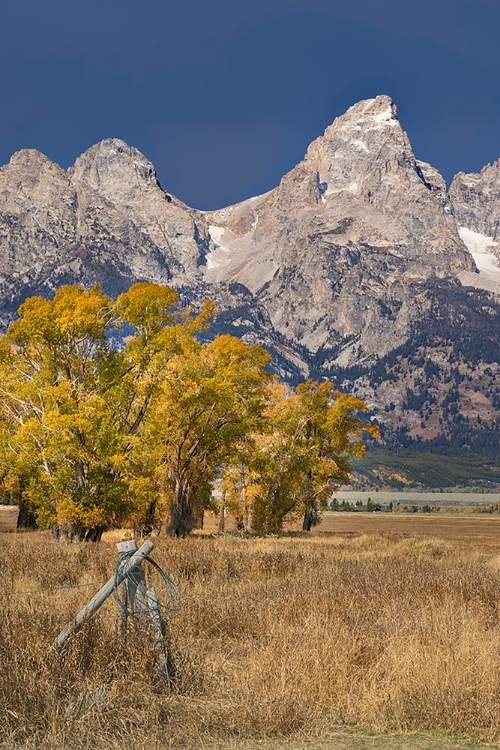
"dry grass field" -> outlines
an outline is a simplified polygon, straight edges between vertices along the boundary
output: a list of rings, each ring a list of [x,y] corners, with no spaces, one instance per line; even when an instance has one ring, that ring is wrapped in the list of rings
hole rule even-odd
[[[16,529],[18,519],[19,511],[17,506],[0,506],[0,533],[5,532],[12,531]]]
[[[476,515],[464,516],[421,514],[349,513],[325,513],[322,522],[312,533],[316,535],[337,534],[349,535],[364,534],[396,534],[405,537],[415,537],[419,538],[431,536],[462,543],[469,543],[478,547],[484,547],[492,550],[500,548],[500,517],[496,515],[480,516]]]
[[[96,545],[54,543],[45,533],[0,534],[0,748],[42,750],[205,748],[346,750],[471,749],[481,740],[500,747],[500,527],[496,518],[436,518],[335,514],[309,538],[301,535],[260,539],[200,535],[184,540],[156,539],[153,559],[177,575],[183,603],[171,626],[172,652],[176,670],[174,694],[165,695],[150,634],[129,630],[127,638],[121,635],[118,608],[112,598],[69,644],[62,657],[52,647],[54,637],[113,571],[116,555],[113,538]],[[58,589],[93,582],[93,587]]]
[[[500,549],[500,516],[487,514],[483,515],[462,515],[395,513],[355,513],[327,512],[323,514],[321,524],[312,530],[311,537],[327,538],[333,534],[348,537],[363,534],[389,535],[394,534],[404,537],[413,537],[417,538],[431,536],[486,547],[491,550]],[[218,527],[218,519],[210,514],[206,514],[203,533],[208,534],[216,534]],[[289,525],[288,530],[296,532],[302,528],[300,520]],[[225,526],[234,531],[234,525],[229,522]]]

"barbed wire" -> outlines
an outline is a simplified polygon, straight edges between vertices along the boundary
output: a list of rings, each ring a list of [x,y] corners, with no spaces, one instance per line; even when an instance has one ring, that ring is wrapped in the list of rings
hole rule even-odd
[[[171,619],[177,614],[181,605],[181,598],[179,588],[179,582],[172,573],[168,573],[151,557],[147,556],[143,560],[148,563],[158,572],[162,585],[163,593],[157,592],[157,606],[165,612],[167,617]],[[114,595],[123,616],[127,617],[136,614],[129,606],[128,589],[124,584],[130,579],[134,569],[121,581],[121,568],[129,561],[131,555],[122,555],[115,565],[114,578]],[[0,590],[0,596],[28,596],[43,595],[62,591],[73,590],[91,587],[104,586],[106,580],[77,584],[65,584],[50,588],[15,591]],[[141,608],[147,608],[147,602],[139,601]]]
[[[43,594],[50,593],[62,590],[76,589],[94,586],[103,585],[107,581],[102,581],[85,583],[81,584],[69,584],[43,589],[37,589],[21,591],[0,591],[0,594],[5,594],[9,596],[31,595],[36,594]]]
[[[163,587],[163,593],[162,597],[157,591],[157,603],[159,608],[165,611],[169,619],[172,619],[180,609],[181,599],[177,581],[173,575],[168,573],[154,560],[147,555],[143,560],[157,570],[160,576]],[[118,605],[124,617],[133,616],[136,614],[130,607],[127,587],[122,584],[127,582],[133,574],[133,569],[122,583],[118,583],[121,579],[121,569],[128,561],[132,553],[126,555],[122,555],[115,565],[115,579],[114,594]],[[141,608],[147,609],[147,602],[142,601],[142,598],[139,593],[138,599]]]

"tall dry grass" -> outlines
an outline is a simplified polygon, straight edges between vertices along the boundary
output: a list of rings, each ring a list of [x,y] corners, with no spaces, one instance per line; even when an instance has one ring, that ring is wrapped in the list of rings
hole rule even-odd
[[[113,569],[116,555],[114,545],[59,545],[42,533],[0,537],[0,747],[9,748],[63,749],[200,747],[216,738],[319,735],[334,725],[346,724],[400,732],[422,729],[435,729],[500,739],[500,576],[498,560],[452,541],[390,537],[246,539],[228,537],[155,540],[154,560],[178,575],[183,605],[170,628],[177,681],[173,695],[164,694],[153,643],[147,634],[130,632],[126,640],[120,633],[118,610],[112,599],[70,642],[62,659],[51,646],[55,636],[94,592],[94,588],[47,591],[58,586],[105,580]]]

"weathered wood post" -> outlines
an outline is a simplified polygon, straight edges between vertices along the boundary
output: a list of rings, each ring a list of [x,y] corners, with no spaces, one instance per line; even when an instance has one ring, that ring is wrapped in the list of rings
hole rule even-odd
[[[150,624],[158,651],[161,670],[166,688],[170,692],[172,688],[170,653],[170,642],[167,624],[162,621],[157,595],[154,587],[147,589],[145,576],[141,565],[155,546],[147,540],[138,550],[135,540],[117,544],[119,559],[113,576],[81,611],[76,615],[74,619],[58,636],[55,641],[55,647],[60,651],[69,637],[79,629],[102,605],[105,601],[120,585],[124,589],[124,598],[118,596],[122,617],[122,628],[126,629],[128,612],[144,630]]]
[[[171,680],[169,672],[169,663],[167,647],[164,636],[165,625],[162,621],[156,591],[154,586],[147,590],[146,579],[140,564],[132,569],[122,585],[125,590],[124,603],[122,607],[122,627],[126,628],[128,607],[133,617],[140,626],[146,626],[149,619],[159,655],[160,665],[166,688],[170,693],[171,687]],[[120,560],[119,565],[124,563],[138,549],[135,540],[117,543]]]
[[[139,566],[154,548],[154,545],[147,540],[117,571],[81,611],[76,615],[74,619],[58,636],[55,641],[55,647],[60,650],[71,635],[79,630],[84,622],[92,616],[102,605],[109,596],[113,593],[115,586],[119,586],[137,566]]]
[[[133,567],[122,584],[125,590],[125,607],[123,608],[122,625],[124,621],[126,626],[128,604],[133,617],[136,618],[148,613],[148,609],[147,588],[145,576],[140,564]],[[126,564],[126,560],[130,558],[137,550],[137,545],[135,540],[121,542],[116,544],[119,555],[119,567]]]

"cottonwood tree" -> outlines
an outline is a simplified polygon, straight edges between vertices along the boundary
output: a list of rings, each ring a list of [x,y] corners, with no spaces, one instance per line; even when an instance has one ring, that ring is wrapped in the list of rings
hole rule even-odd
[[[4,491],[22,493],[35,506],[39,525],[57,527],[60,532],[81,539],[98,540],[107,523],[123,521],[133,511],[137,496],[129,492],[129,458],[137,447],[140,432],[157,396],[169,362],[206,323],[212,312],[208,304],[199,316],[179,318],[174,309],[179,297],[171,288],[150,284],[135,284],[114,302],[97,287],[87,290],[74,286],[61,287],[51,301],[40,297],[29,298],[19,309],[19,317],[0,340],[0,474]],[[126,324],[131,334],[122,348],[113,345],[113,333]]]
[[[205,507],[210,503],[213,481],[231,459],[246,436],[260,429],[265,407],[263,386],[271,379],[265,368],[270,356],[258,345],[248,345],[230,335],[222,335],[207,343],[194,343],[169,361],[154,416],[147,424],[143,445],[148,446],[143,455],[149,457],[160,505],[167,507],[167,527],[173,536],[185,536],[200,522]]]
[[[284,384],[275,383],[267,388],[268,404],[266,411],[267,430],[256,436],[254,449],[246,466],[245,488],[235,480],[234,468],[229,471],[226,480],[231,502],[242,504],[242,492],[246,503],[251,503],[252,526],[255,531],[268,533],[281,531],[285,518],[303,513],[303,530],[309,530],[316,523],[335,486],[348,482],[351,473],[350,456],[363,454],[365,449],[361,439],[363,432],[377,437],[378,429],[362,417],[367,408],[363,401],[340,392],[329,382],[319,383],[308,381],[294,390]]]

